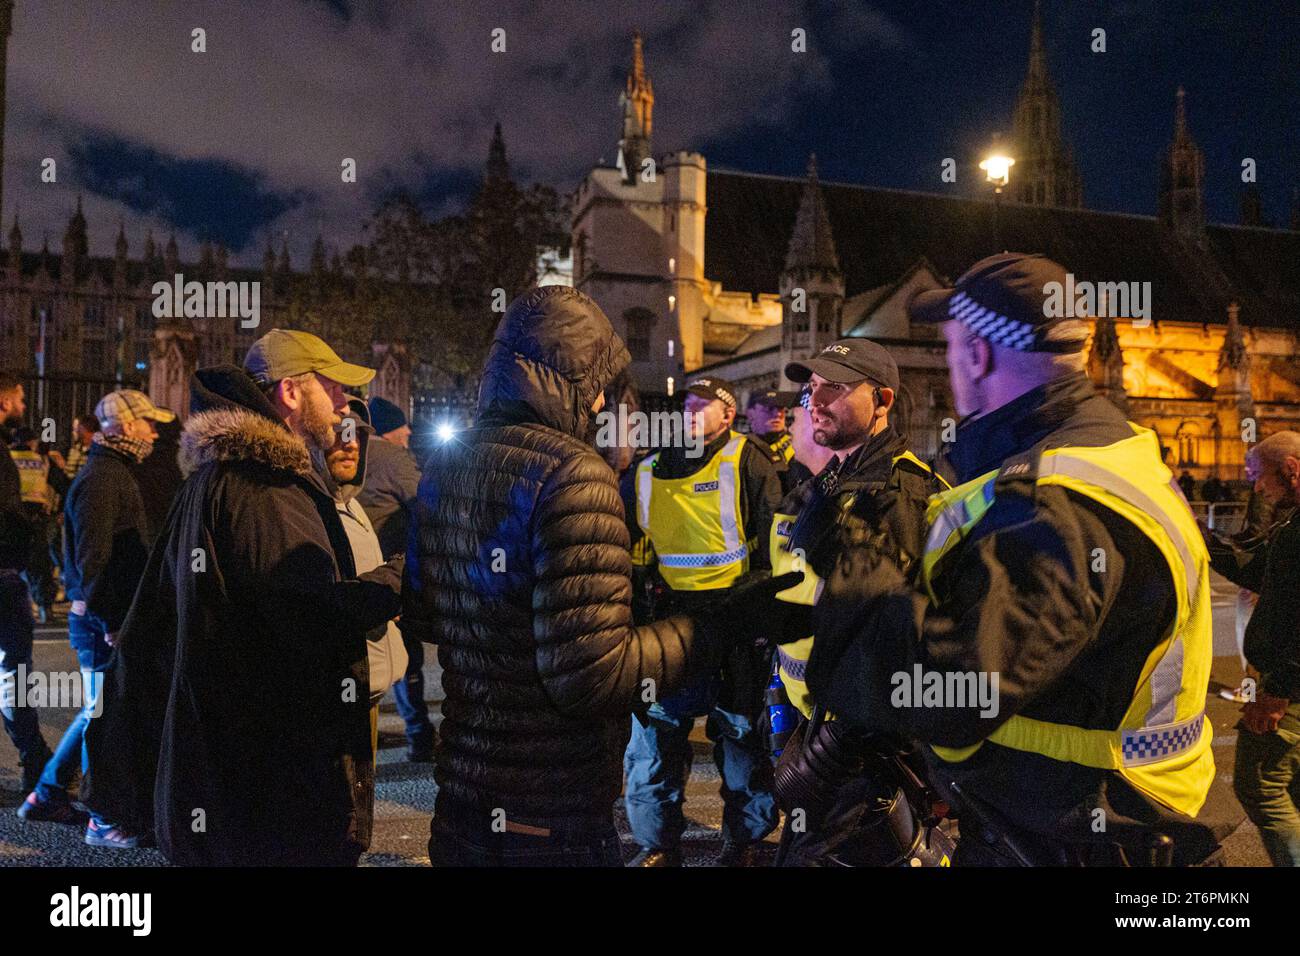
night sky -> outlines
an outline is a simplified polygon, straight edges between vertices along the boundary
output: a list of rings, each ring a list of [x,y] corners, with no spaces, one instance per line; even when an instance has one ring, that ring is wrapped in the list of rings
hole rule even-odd
[[[160,244],[173,229],[187,258],[203,237],[226,241],[236,263],[258,264],[268,236],[287,234],[295,266],[303,266],[317,230],[341,250],[364,238],[360,225],[379,200],[396,187],[412,191],[434,217],[460,208],[481,170],[493,122],[501,121],[515,177],[571,189],[593,163],[615,159],[620,122],[617,98],[630,58],[632,28],[641,28],[655,96],[653,150],[695,148],[715,167],[799,175],[815,150],[824,180],[966,194],[978,189],[973,166],[996,132],[1009,136],[1011,109],[1026,68],[1032,0],[873,3],[641,2],[558,0],[542,3],[379,2],[312,0],[129,3],[18,0],[9,52],[3,232],[18,211],[28,249],[38,248],[44,233],[57,253],[68,213],[82,192],[93,253],[108,255],[121,218],[136,256],[149,226]],[[1241,158],[1255,158],[1266,220],[1285,226],[1293,189],[1300,184],[1300,6],[1294,2],[1048,2],[1043,9],[1049,62],[1090,208],[1154,214],[1160,154],[1171,137],[1175,89],[1186,86],[1190,131],[1206,152],[1206,210],[1211,221],[1238,221]],[[959,161],[961,180],[942,184],[939,164],[949,155]],[[39,183],[40,159],[58,160],[58,183]],[[342,158],[358,160],[358,183],[340,182]],[[207,53],[189,52],[192,28],[207,29]],[[807,29],[808,53],[790,52],[792,28]],[[1089,50],[1095,26],[1107,30],[1107,53]],[[506,29],[507,52],[490,52],[491,30]]]

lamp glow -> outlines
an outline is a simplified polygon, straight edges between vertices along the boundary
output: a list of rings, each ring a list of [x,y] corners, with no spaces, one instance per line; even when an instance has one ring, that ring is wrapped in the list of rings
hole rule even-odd
[[[979,168],[985,171],[987,180],[999,188],[1006,186],[1009,181],[1009,168],[1015,164],[1014,158],[999,154],[994,154],[980,162]]]

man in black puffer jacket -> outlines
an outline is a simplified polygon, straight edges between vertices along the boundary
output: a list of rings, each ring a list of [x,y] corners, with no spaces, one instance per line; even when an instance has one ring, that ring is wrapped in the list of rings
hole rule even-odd
[[[631,625],[631,565],[624,513],[614,473],[584,438],[591,418],[603,405],[603,390],[630,361],[626,350],[596,302],[568,287],[535,288],[511,304],[496,333],[483,374],[476,427],[432,452],[424,470],[410,537],[402,628],[438,645],[445,694],[435,773],[439,788],[429,848],[433,865],[621,865],[621,856],[611,808],[620,791],[630,712],[677,688],[698,668],[714,665],[722,640],[699,640],[691,619],[679,615],[642,628]],[[741,598],[760,613],[784,585],[772,578]],[[718,621],[739,614],[729,600],[717,608]]]

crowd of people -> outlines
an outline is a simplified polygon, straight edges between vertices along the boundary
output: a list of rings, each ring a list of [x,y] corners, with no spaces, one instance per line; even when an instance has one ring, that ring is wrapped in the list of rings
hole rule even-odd
[[[1200,817],[1215,771],[1205,704],[1212,654],[1210,567],[1260,596],[1243,641],[1252,681],[1245,685],[1234,785],[1276,865],[1300,863],[1300,814],[1290,790],[1300,758],[1299,562],[1300,434],[1281,431],[1250,447],[1246,472],[1271,511],[1248,535],[1226,540],[1196,521],[1153,433],[1131,423],[1093,389],[1081,362],[1087,323],[1044,309],[1044,292],[1065,270],[1044,257],[1007,253],[978,262],[951,287],[912,300],[912,320],[940,325],[960,423],[938,462],[915,455],[896,415],[901,373],[886,347],[864,338],[845,338],[783,369],[800,391],[741,391],[716,375],[688,379],[683,406],[694,440],[635,452],[618,475],[592,443],[596,415],[620,395],[630,355],[596,302],[569,287],[539,287],[518,298],[502,317],[483,370],[474,426],[415,462],[404,410],[361,392],[374,376],[308,333],[275,329],[257,341],[241,365],[198,369],[185,423],[131,389],[106,394],[65,458],[42,456],[15,435],[0,475],[0,679],[5,679],[5,725],[23,764],[25,820],[85,824],[87,843],[113,848],[155,842],[172,863],[196,865],[354,865],[371,842],[379,702],[390,689],[406,727],[409,761],[431,762],[438,789],[428,847],[435,866],[624,865],[613,805],[623,794],[639,868],[680,866],[693,723],[705,717],[724,801],[720,866],[754,866],[779,827],[778,865],[1203,865],[1220,860],[1223,831]],[[15,669],[31,665],[32,606],[47,607],[38,549],[48,558],[56,495],[63,499],[62,563],[71,641],[93,693],[52,755],[29,708],[11,706]],[[445,694],[435,735],[422,686],[425,645],[436,646]],[[10,425],[24,417],[21,383],[0,377],[0,413]],[[79,758],[83,774],[80,806],[68,791]]]

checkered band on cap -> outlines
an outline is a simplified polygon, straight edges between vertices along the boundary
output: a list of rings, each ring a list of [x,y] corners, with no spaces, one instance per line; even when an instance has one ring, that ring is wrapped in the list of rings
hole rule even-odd
[[[1015,320],[982,306],[963,292],[958,292],[949,299],[948,310],[950,317],[964,324],[976,335],[995,344],[1022,351],[1032,350],[1037,338],[1037,330],[1033,325]]]

